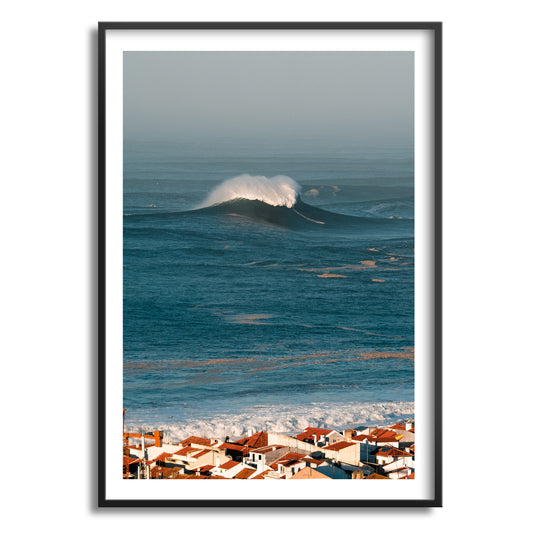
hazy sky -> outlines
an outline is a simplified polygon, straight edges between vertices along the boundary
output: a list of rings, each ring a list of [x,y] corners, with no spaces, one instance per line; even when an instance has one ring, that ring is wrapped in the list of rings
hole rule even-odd
[[[203,138],[219,137],[240,138],[248,137],[341,139],[362,142],[412,142],[414,123],[414,56],[412,52],[124,52],[124,131],[126,139]]]

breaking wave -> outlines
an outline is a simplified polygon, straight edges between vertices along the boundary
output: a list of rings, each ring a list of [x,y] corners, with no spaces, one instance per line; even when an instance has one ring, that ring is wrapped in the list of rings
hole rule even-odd
[[[142,431],[165,430],[165,440],[177,441],[192,435],[203,437],[223,438],[227,436],[238,438],[245,436],[249,430],[253,432],[264,431],[289,435],[295,435],[307,427],[321,427],[340,431],[360,425],[388,425],[406,418],[414,418],[414,402],[406,401],[395,402],[361,403],[357,402],[333,404],[322,402],[314,402],[307,404],[284,406],[262,405],[246,409],[239,413],[217,413],[217,416],[194,417],[189,419],[180,417],[180,422],[175,422],[150,420],[150,415],[138,417],[127,424],[129,430]]]
[[[222,216],[232,221],[246,220],[290,229],[325,228],[350,229],[355,227],[361,232],[365,227],[369,232],[386,225],[389,231],[405,231],[401,219],[397,220],[370,215],[360,216],[337,213],[305,203],[300,196],[301,186],[289,176],[278,175],[271,178],[243,174],[227,180],[216,186],[202,203],[192,210],[167,212],[162,211],[140,214],[127,215],[130,222],[145,219],[167,219],[184,216]],[[395,223],[391,230],[391,223]]]
[[[198,207],[203,208],[238,199],[257,200],[273,206],[293,207],[298,198],[300,190],[300,185],[290,177],[281,175],[270,178],[263,176],[254,176],[247,174],[242,175],[229,179],[220,184],[211,192],[203,203]]]
[[[244,174],[224,181],[214,189],[196,211],[206,213],[221,215],[228,215],[287,228],[296,228],[304,226],[323,227],[327,225],[341,225],[355,221],[362,217],[356,217],[334,213],[308,204],[302,201],[299,194],[301,189],[300,185],[290,177],[279,175],[271,178]]]

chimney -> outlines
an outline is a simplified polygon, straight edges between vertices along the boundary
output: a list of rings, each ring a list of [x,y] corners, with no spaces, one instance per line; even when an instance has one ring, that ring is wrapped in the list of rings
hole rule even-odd
[[[345,429],[347,430],[344,430],[344,437],[349,440],[351,440],[353,436],[353,430],[349,429]]]
[[[410,420],[409,422],[406,422],[405,426],[407,431],[409,431],[413,428],[413,424]]]
[[[155,444],[157,447],[161,447],[164,435],[164,432],[162,431],[155,431],[153,432],[155,440]]]
[[[317,446],[317,436],[318,435],[314,434],[311,436],[313,437],[314,445]]]
[[[251,437],[253,433],[252,429],[248,429],[247,434],[248,437]]]

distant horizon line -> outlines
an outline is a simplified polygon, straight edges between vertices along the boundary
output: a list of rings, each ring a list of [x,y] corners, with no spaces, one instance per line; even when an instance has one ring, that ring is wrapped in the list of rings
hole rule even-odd
[[[171,135],[160,135],[148,137],[132,136],[123,136],[123,143],[144,143],[148,144],[161,143],[217,143],[221,144],[228,143],[253,144],[260,143],[273,146],[280,144],[286,147],[288,142],[296,146],[314,143],[320,143],[326,146],[338,145],[344,148],[348,147],[361,148],[397,148],[414,149],[414,140],[399,140],[394,139],[382,140],[376,140],[368,139],[364,140],[336,138],[327,138],[316,136],[304,136],[281,135],[276,138],[272,138],[272,136],[229,136],[225,134],[204,135],[200,136],[196,135],[179,136]]]

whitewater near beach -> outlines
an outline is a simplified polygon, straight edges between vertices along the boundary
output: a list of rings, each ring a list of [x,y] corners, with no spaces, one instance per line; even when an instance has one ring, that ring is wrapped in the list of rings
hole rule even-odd
[[[409,147],[270,146],[259,143],[213,143],[209,147],[183,142],[124,142],[124,324],[123,397],[128,429],[164,429],[171,439],[192,435],[240,436],[250,429],[289,433],[308,425],[341,429],[365,423],[384,423],[414,415],[414,218],[413,153]]]

